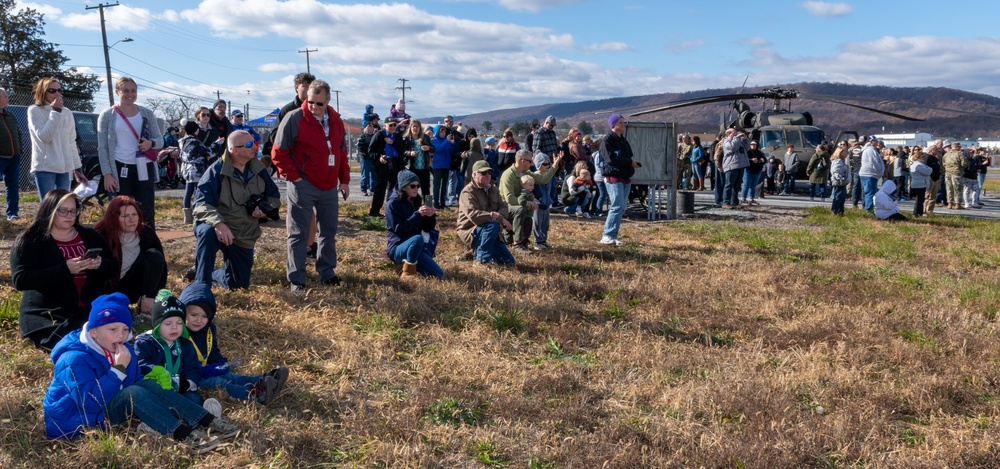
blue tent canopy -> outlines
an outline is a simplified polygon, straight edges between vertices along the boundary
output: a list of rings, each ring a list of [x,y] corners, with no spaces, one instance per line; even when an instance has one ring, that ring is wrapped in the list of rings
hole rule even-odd
[[[257,119],[254,119],[248,122],[250,125],[257,124],[262,124],[272,126],[275,124],[278,115],[280,111],[280,108],[275,108],[273,111],[264,116]]]

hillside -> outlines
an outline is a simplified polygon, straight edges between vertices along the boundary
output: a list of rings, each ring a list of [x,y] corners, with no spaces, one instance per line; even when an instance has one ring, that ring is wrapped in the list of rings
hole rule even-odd
[[[927,108],[947,108],[1000,115],[1000,98],[943,87],[904,88],[898,87],[854,85],[835,83],[795,83],[769,86],[795,89],[804,95],[825,95],[843,97],[849,102],[925,119],[923,122],[909,122],[833,103],[800,98],[791,103],[793,111],[809,111],[817,124],[829,133],[844,129],[853,129],[868,133],[926,132],[965,137],[995,136],[1000,134],[1000,118],[961,115]],[[496,129],[504,120],[510,123],[540,119],[553,114],[562,123],[573,125],[585,120],[601,131],[606,125],[602,124],[611,112],[627,114],[673,101],[739,92],[739,88],[727,88],[585,101],[573,103],[556,103],[511,109],[498,110],[456,117],[465,124],[480,127],[483,121],[490,121]],[[725,103],[695,106],[634,118],[637,120],[677,122],[685,132],[713,132],[719,129],[720,115],[730,107]],[[927,107],[896,105],[879,105],[880,102],[907,102]],[[755,111],[760,111],[765,103],[759,101],[746,103]],[[765,87],[753,87],[743,91],[758,90]]]

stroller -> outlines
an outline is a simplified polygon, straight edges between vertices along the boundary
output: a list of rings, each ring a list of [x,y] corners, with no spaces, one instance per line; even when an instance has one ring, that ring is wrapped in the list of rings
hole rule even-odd
[[[167,147],[160,151],[158,155],[158,163],[159,179],[156,184],[158,188],[163,189],[169,188],[174,189],[184,184],[183,178],[180,174],[179,167],[179,152],[177,147]]]

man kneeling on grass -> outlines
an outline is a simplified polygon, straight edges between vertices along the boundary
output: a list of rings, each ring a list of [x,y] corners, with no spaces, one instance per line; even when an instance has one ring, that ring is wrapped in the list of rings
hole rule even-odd
[[[501,197],[498,188],[492,182],[492,169],[487,161],[482,160],[473,164],[473,180],[467,184],[460,194],[457,221],[457,232],[464,244],[472,250],[478,265],[488,264],[511,265],[515,263],[515,259],[507,248],[501,236],[502,230],[510,231],[512,226],[508,219],[508,205]]]

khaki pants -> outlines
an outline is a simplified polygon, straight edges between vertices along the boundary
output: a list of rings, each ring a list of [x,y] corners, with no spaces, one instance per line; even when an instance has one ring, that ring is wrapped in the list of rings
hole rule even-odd
[[[960,206],[962,202],[962,193],[963,189],[962,178],[957,175],[945,175],[946,185],[947,199],[948,205]]]
[[[940,179],[938,181],[930,180],[926,192],[925,191],[924,212],[926,214],[930,214],[934,212],[935,202],[936,197],[940,187],[941,182]]]

